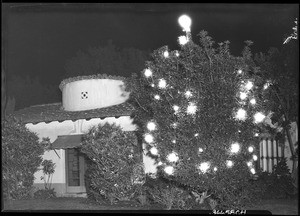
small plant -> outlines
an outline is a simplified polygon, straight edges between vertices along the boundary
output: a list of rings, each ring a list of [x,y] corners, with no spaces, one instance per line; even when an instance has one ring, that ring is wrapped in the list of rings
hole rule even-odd
[[[43,172],[44,176],[41,176],[41,180],[44,180],[44,189],[41,189],[35,192],[34,195],[35,198],[43,199],[47,199],[51,198],[56,197],[56,193],[54,190],[54,188],[51,188],[52,182],[53,173],[55,172],[55,163],[52,162],[52,160],[44,160],[42,163],[43,168]]]
[[[141,206],[145,206],[145,205],[149,204],[149,200],[148,195],[147,187],[144,187],[142,184],[141,186],[137,192],[136,193],[136,198],[138,202]]]
[[[52,162],[52,160],[44,160],[42,163],[43,168],[43,172],[44,176],[41,177],[41,180],[44,180],[44,185],[46,190],[51,189],[52,180],[53,174],[55,171],[55,163]]]

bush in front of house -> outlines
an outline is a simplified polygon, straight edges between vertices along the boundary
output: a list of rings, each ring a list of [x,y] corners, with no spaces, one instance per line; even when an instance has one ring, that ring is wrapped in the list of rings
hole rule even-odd
[[[11,116],[2,122],[2,178],[3,182],[2,186],[4,199],[20,199],[29,197],[34,180],[34,174],[38,169],[41,164],[42,160],[42,156],[44,152],[44,147],[39,141],[38,136],[34,133],[29,131],[26,127]]]
[[[261,196],[265,199],[283,199],[288,198],[297,190],[293,184],[293,180],[291,174],[287,165],[286,158],[280,160],[278,164],[274,166],[274,169],[272,173],[265,172],[261,172],[258,179],[256,184],[260,186],[261,192]]]
[[[88,157],[88,168],[86,172],[86,185],[88,197],[98,202],[105,200],[110,202],[111,204],[117,201],[121,201],[133,199],[136,193],[142,185],[133,183],[138,180],[136,176],[134,178],[134,168],[137,163],[137,156],[136,152],[137,142],[136,135],[132,132],[124,132],[118,125],[105,123],[106,124],[91,128],[87,134],[83,137],[81,151]]]
[[[176,209],[187,210],[192,209],[193,198],[192,197],[186,189],[175,184],[175,182],[172,182],[166,179],[160,178],[162,177],[152,178],[147,175],[146,181],[144,185],[143,186],[145,192],[143,193],[145,194],[147,198],[147,202],[150,204],[160,204],[165,210]]]
[[[178,210],[208,210],[215,209],[218,203],[215,197],[208,194],[204,192],[202,193],[195,188],[191,188],[187,186],[178,184],[178,182],[172,181],[168,179],[163,178],[162,175],[158,175],[154,176],[150,175],[146,175],[146,181],[143,187],[143,194],[148,205],[153,205],[158,204],[167,210],[175,209]],[[159,169],[158,172],[162,172]]]

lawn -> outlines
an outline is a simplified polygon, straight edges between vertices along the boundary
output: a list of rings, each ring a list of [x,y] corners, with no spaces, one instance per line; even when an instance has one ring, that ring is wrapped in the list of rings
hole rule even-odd
[[[128,203],[124,202],[122,204],[114,205],[107,204],[99,205],[95,203],[91,202],[85,198],[55,198],[47,200],[36,199],[22,200],[8,201],[4,203],[4,210],[20,211],[43,210],[80,210],[84,211],[95,210],[105,211],[106,210],[162,210],[164,209],[159,205],[153,206],[140,206],[137,204]],[[278,199],[276,200],[265,200],[257,206],[249,208],[248,210],[269,210],[272,214],[277,215],[298,215],[298,199]]]

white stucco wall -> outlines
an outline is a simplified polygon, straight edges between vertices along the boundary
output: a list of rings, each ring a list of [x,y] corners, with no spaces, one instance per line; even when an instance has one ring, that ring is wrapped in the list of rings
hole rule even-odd
[[[129,93],[125,92],[123,88],[124,84],[122,80],[104,79],[89,79],[85,80],[81,80],[68,83],[63,86],[62,91],[62,103],[65,110],[70,111],[77,111],[93,109],[106,107],[119,104],[124,102],[129,98]],[[87,92],[87,98],[82,99],[82,92]]]
[[[41,142],[43,137],[49,137],[51,143],[55,141],[59,135],[66,135],[76,131],[74,122],[70,121],[65,121],[61,123],[55,121],[48,124],[44,122],[33,125],[34,124],[26,124],[26,127],[31,131],[37,133],[38,136]],[[65,164],[65,151],[61,149],[60,150],[56,150],[56,151],[60,157],[60,159],[53,150],[45,152],[43,159],[52,160],[56,165],[55,172],[53,175],[52,183],[65,183],[66,181]],[[39,171],[35,173],[35,179],[34,183],[42,183],[45,182],[39,178],[44,175],[42,171]]]

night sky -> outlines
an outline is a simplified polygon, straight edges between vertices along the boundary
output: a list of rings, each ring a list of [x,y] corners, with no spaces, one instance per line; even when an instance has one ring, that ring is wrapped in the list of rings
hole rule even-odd
[[[183,14],[189,15],[192,20],[191,29],[194,41],[197,42],[197,34],[202,30],[206,30],[213,39],[217,42],[228,40],[231,42],[231,52],[237,56],[241,53],[245,39],[254,41],[253,52],[266,52],[269,47],[280,47],[284,36],[291,33],[295,18],[299,15],[299,6],[294,4],[190,4],[179,4],[169,3],[159,4],[155,3],[139,4],[120,4],[114,3],[102,4],[56,4],[20,3],[18,4],[8,4],[3,8],[4,16],[2,31],[4,47],[4,65],[8,79],[13,74],[24,76],[39,76],[42,83],[59,84],[64,73],[64,67],[67,60],[75,56],[78,50],[84,51],[93,46],[104,46],[110,38],[117,47],[131,47],[151,51],[167,44],[170,49],[178,49],[177,40],[178,36],[184,35],[177,21],[179,16]],[[130,74],[118,74],[122,76],[130,76]]]

